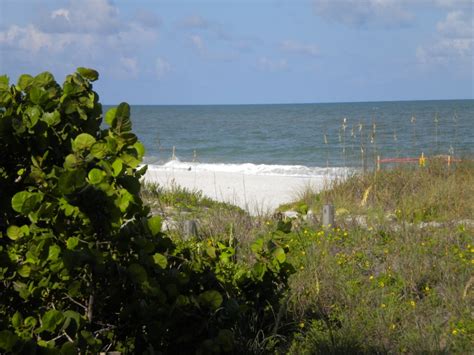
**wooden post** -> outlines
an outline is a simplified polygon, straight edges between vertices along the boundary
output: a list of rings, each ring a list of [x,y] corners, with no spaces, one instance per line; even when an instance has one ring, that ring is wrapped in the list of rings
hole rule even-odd
[[[188,238],[191,237],[195,237],[198,235],[197,222],[194,220],[185,220],[184,223],[184,236]]]
[[[448,164],[448,168],[450,168],[451,162],[451,157],[452,156],[448,155],[447,162]]]
[[[334,210],[334,206],[330,204],[326,204],[323,206],[322,213],[322,223],[323,227],[329,227],[334,226],[334,219],[335,215]]]
[[[176,160],[175,150],[175,146],[173,146],[172,151],[172,158],[170,159],[175,160]]]
[[[378,155],[377,158],[377,171],[380,171],[380,155]]]

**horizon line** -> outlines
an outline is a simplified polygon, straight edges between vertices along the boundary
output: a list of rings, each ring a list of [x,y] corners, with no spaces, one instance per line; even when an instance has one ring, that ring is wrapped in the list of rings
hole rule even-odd
[[[297,105],[320,104],[340,104],[363,103],[377,103],[400,102],[417,102],[440,101],[474,101],[474,98],[449,98],[445,99],[417,99],[409,100],[411,99],[393,100],[380,100],[358,101],[342,101],[308,102],[279,102],[257,103],[181,103],[171,103],[167,104],[161,103],[129,103],[129,105],[134,106],[241,106],[274,105]],[[108,106],[112,106],[120,104],[118,103],[104,103],[101,105]]]

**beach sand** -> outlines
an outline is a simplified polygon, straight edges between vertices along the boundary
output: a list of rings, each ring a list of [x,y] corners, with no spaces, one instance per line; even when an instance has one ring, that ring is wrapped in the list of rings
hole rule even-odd
[[[174,184],[192,190],[200,190],[205,195],[215,200],[234,204],[246,210],[253,215],[273,212],[279,205],[296,200],[299,193],[309,186],[317,191],[328,185],[330,179],[325,176],[314,176],[308,177],[246,174],[233,172],[184,170],[180,169],[176,170],[164,169],[150,166],[144,178],[148,182],[154,182],[166,187],[170,187]]]

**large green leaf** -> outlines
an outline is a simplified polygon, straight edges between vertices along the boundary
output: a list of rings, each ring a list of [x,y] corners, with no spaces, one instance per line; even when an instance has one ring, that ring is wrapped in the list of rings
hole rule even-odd
[[[82,168],[77,170],[65,171],[59,178],[58,183],[58,187],[59,191],[65,194],[68,194],[80,188],[86,184],[86,173]]]
[[[285,252],[284,252],[283,248],[279,247],[277,247],[272,253],[272,254],[276,259],[279,263],[281,263],[285,262],[286,258]]]
[[[47,123],[50,127],[57,125],[59,122],[60,124],[61,118],[60,113],[56,110],[52,112],[46,112],[42,114],[41,120]]]
[[[36,76],[33,80],[32,85],[37,86],[43,87],[54,82],[54,78],[52,74],[48,72],[43,72]]]
[[[43,315],[41,319],[42,323],[41,330],[44,331],[54,332],[63,321],[64,320],[64,316],[62,312],[61,312],[57,310],[53,309],[48,311]]]
[[[136,263],[133,264],[132,264],[128,267],[128,271],[130,275],[135,282],[140,283],[147,281],[148,278],[146,270],[140,265]]]
[[[91,148],[90,152],[93,157],[98,159],[102,159],[105,158],[108,152],[108,147],[107,143],[103,142],[96,142]]]
[[[103,181],[104,177],[105,179],[106,173],[100,169],[94,168],[89,171],[88,176],[89,182],[94,185],[96,185]]]
[[[156,236],[161,230],[162,224],[162,220],[160,216],[154,216],[148,219],[148,226],[153,236]]]
[[[105,116],[105,120],[108,125],[113,126],[117,110],[115,107],[108,110]]]
[[[29,96],[31,101],[35,104],[40,105],[44,103],[48,98],[48,93],[42,88],[37,86],[33,86],[29,92]]]
[[[201,305],[206,306],[214,310],[215,310],[220,307],[223,301],[223,297],[222,296],[218,291],[214,290],[208,290],[200,294],[198,298]]]
[[[89,134],[85,133],[81,133],[74,139],[73,144],[73,150],[76,151],[81,151],[86,149],[90,149],[96,141],[94,137]]]
[[[7,228],[7,235],[10,239],[15,240],[19,239],[19,238],[23,237],[24,234],[21,228],[17,226],[13,225]]]
[[[24,91],[25,90],[30,86],[33,80],[33,78],[32,76],[27,74],[24,74],[20,76],[18,80],[18,87],[22,90]]]
[[[113,120],[113,124],[112,126],[115,132],[119,134],[127,132],[130,132],[132,128],[131,120],[130,119],[130,106],[126,103],[122,102],[117,108],[115,115],[115,119]]]
[[[0,75],[0,90],[5,90],[5,91],[9,89],[9,79],[7,75]]]
[[[159,253],[155,253],[153,256],[153,260],[155,264],[159,266],[160,268],[165,269],[167,265],[167,259],[164,255]]]
[[[98,80],[99,76],[99,74],[96,70],[88,68],[80,67],[76,69],[76,70],[80,75],[87,79],[91,81],[94,81]]]
[[[15,194],[12,199],[12,208],[16,211],[24,214],[28,214],[36,209],[43,198],[43,193],[35,193],[26,191],[22,191]]]

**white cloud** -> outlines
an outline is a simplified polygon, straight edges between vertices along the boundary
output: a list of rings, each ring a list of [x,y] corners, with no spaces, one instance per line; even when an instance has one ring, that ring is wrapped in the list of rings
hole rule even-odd
[[[470,64],[472,69],[474,54],[474,24],[473,17],[464,12],[458,11],[450,11],[442,21],[438,22],[436,27],[438,34],[437,39],[431,44],[417,47],[416,56],[419,62],[423,64],[442,64],[446,65],[455,63],[460,64],[465,63]]]
[[[171,65],[164,59],[160,57],[159,56],[156,60],[156,66],[155,64],[156,74],[157,78],[160,79],[164,77],[171,69]]]
[[[283,71],[288,69],[288,64],[286,59],[272,60],[266,57],[260,57],[257,65],[261,70],[273,72],[279,71]]]
[[[319,55],[319,47],[314,44],[307,44],[292,40],[285,40],[281,42],[280,46],[281,50],[289,52],[292,52],[311,56],[315,56]]]
[[[332,21],[355,27],[364,26],[371,24],[375,24],[385,26],[396,26],[407,25],[411,23],[414,17],[412,13],[406,9],[404,5],[405,1],[395,0],[313,0],[315,13],[319,16]]]
[[[60,32],[89,33],[116,33],[123,25],[118,18],[119,11],[112,3],[107,0],[74,0],[70,2],[68,7],[54,10],[51,14],[50,18],[43,18],[38,23],[39,29],[45,32],[60,33]]]
[[[446,17],[443,21],[438,22],[437,27],[438,32],[443,35],[450,37],[459,38],[472,38],[474,29],[474,17],[470,16],[465,12],[457,10],[459,11],[453,11],[448,13]]]
[[[151,18],[144,22],[140,22],[137,17],[128,20],[119,18],[119,11],[112,3],[106,0],[86,0],[82,1],[74,0],[66,7],[62,7],[54,10],[39,19],[37,23],[24,26],[12,25],[0,32],[0,50],[9,49],[8,63],[15,63],[15,56],[23,62],[30,63],[30,66],[47,68],[57,67],[86,65],[114,73],[116,71],[122,75],[138,75],[138,68],[136,60],[127,53],[135,53],[150,46],[158,40],[158,31]]]
[[[205,47],[204,42],[201,36],[197,35],[193,34],[195,35],[190,35],[189,38],[194,47],[200,52],[202,53],[205,51]]]

